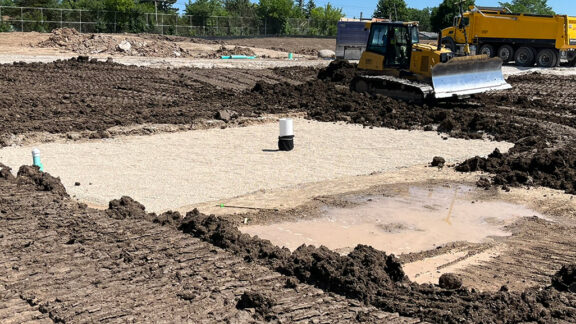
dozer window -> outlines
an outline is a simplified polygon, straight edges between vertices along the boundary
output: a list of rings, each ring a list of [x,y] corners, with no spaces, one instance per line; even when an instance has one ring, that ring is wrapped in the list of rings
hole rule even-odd
[[[376,25],[372,26],[370,42],[366,50],[377,53],[385,55],[388,42],[388,25]]]

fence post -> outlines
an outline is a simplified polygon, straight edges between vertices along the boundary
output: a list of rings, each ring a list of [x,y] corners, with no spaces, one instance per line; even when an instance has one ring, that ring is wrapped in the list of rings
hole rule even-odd
[[[265,24],[264,28],[265,26],[264,31],[264,36],[268,35],[267,34],[267,20],[268,19],[264,18],[264,26]]]
[[[164,14],[161,14],[162,19],[161,20],[162,30],[161,32],[163,36],[164,34],[164,29],[163,31],[164,27]]]
[[[20,16],[21,24],[21,31],[24,32],[23,22],[24,22],[23,12],[23,8],[21,7],[20,6],[21,12],[21,18]]]
[[[114,11],[114,31],[116,34],[117,30],[117,13],[118,12]]]
[[[79,13],[79,15],[80,13],[79,18],[80,16],[79,21],[80,19],[79,26],[80,24],[79,29],[80,29],[79,32],[82,33],[82,10],[80,10]]]
[[[63,9],[60,9],[60,18],[61,28],[63,28]]]

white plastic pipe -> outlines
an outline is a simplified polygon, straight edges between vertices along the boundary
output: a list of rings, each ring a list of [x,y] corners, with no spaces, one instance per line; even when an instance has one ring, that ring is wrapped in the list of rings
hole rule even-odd
[[[36,148],[35,147],[32,151],[33,163],[34,166],[38,166],[40,171],[44,171],[43,164],[41,163],[40,154],[40,150]]]
[[[280,137],[288,136],[292,136],[294,135],[293,126],[293,119],[289,118],[281,118],[279,123],[280,131]]]

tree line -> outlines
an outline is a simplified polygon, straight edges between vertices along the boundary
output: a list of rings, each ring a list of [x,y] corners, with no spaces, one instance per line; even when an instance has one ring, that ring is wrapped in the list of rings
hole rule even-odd
[[[444,0],[436,7],[427,7],[423,9],[408,8],[405,0],[379,0],[373,16],[377,18],[382,18],[400,21],[419,21],[420,30],[438,32],[442,29],[453,25],[453,18],[459,14],[459,0]],[[554,11],[548,5],[546,0],[513,0],[509,2],[499,2],[500,7],[505,7],[516,13],[525,13],[547,15],[553,15]],[[464,10],[468,9],[470,5],[475,5],[475,0],[465,0],[462,5]]]
[[[178,15],[178,9],[173,7],[177,0],[0,0],[0,6],[9,6],[70,9],[81,9],[93,12],[96,22],[95,32],[153,32],[158,23],[152,13],[170,14],[168,22],[164,21],[170,27],[162,33],[174,34],[177,25],[204,26],[212,27],[216,24],[223,34],[231,36],[244,34],[242,24],[247,25],[246,30],[260,30],[267,34],[298,34],[332,36],[336,35],[336,24],[344,15],[342,9],[335,7],[329,3],[323,6],[317,6],[314,0],[259,0],[256,4],[249,0],[187,0],[184,11],[185,17]],[[385,18],[398,21],[420,21],[420,30],[437,32],[446,27],[452,25],[453,19],[459,13],[458,0],[443,0],[438,6],[418,9],[408,7],[405,0],[379,0],[372,17]],[[513,0],[509,2],[500,2],[501,6],[506,7],[515,13],[555,14],[545,0]],[[38,11],[25,14],[22,18],[44,20],[51,17],[38,18]],[[463,0],[464,10],[475,4],[475,0]],[[38,24],[31,30],[46,31],[44,25]],[[0,24],[0,31],[9,30],[6,24]],[[213,17],[224,17],[228,19],[217,19]],[[189,31],[190,35],[194,37],[194,31]]]
[[[341,8],[337,8],[329,3],[323,6],[317,6],[313,0],[309,0],[305,3],[301,0],[261,0],[257,3],[253,3],[249,0],[188,0],[185,6],[184,15],[190,16],[185,18],[178,15],[178,9],[173,7],[177,0],[30,0],[0,0],[0,6],[10,6],[44,8],[81,9],[99,13],[97,19],[102,20],[100,31],[114,32],[116,31],[135,32],[151,31],[156,23],[154,15],[149,15],[154,21],[142,18],[147,14],[169,14],[178,18],[170,19],[170,24],[178,25],[207,26],[218,25],[223,31],[226,23],[232,21],[237,25],[243,24],[252,28],[265,29],[266,34],[285,34],[298,33],[297,28],[306,30],[305,34],[312,35],[334,36],[336,32],[336,24],[344,15]],[[213,17],[224,17],[229,19],[217,19]],[[113,31],[111,25],[112,19],[114,22]],[[107,13],[114,12],[114,17]],[[170,27],[166,33],[171,33]]]

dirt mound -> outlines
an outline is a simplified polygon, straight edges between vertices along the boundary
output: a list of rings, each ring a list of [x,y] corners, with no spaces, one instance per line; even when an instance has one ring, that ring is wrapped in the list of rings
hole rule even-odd
[[[36,166],[25,166],[21,166],[17,174],[17,182],[21,184],[33,184],[37,190],[42,191],[49,191],[54,193],[60,196],[69,197],[64,186],[61,182],[59,178],[54,177],[48,173],[39,171],[39,168]]]
[[[54,47],[61,48],[82,54],[98,54],[102,53],[135,56],[158,57],[190,57],[193,55],[187,50],[183,49],[172,41],[160,40],[150,39],[152,40],[141,39],[134,37],[127,37],[123,39],[108,35],[102,34],[82,34],[72,28],[62,28],[53,30],[51,36],[46,40],[39,43],[34,46],[52,48]]]
[[[7,180],[14,180],[14,177],[12,173],[11,174],[11,170],[13,169],[8,166],[1,163],[0,164],[0,178]]]
[[[258,313],[265,316],[276,303],[274,299],[261,293],[257,292],[248,291],[243,293],[241,297],[236,306],[237,309],[241,309],[252,308]],[[267,318],[268,320],[271,318]]]
[[[283,47],[279,47],[273,46],[269,48],[269,49],[277,51],[284,52],[288,53],[291,52],[294,54],[305,55],[314,56],[318,56],[318,51],[317,49],[307,48],[297,48],[292,50],[292,51]]]
[[[458,289],[462,287],[462,280],[457,275],[450,273],[445,273],[440,276],[439,281],[439,285],[441,288],[448,289]]]
[[[503,154],[496,151],[485,158],[479,157],[475,157],[467,160],[456,167],[457,171],[465,172],[484,171],[489,172],[495,175],[492,180],[493,184],[498,185],[526,185],[530,186],[535,185],[540,185],[562,190],[572,194],[576,193],[576,153],[570,148],[558,148],[542,146],[535,144],[524,148],[520,145],[516,145],[509,153]],[[537,142],[541,145],[541,140]]]
[[[241,55],[250,56],[256,56],[255,52],[251,49],[246,47],[235,46],[233,47],[222,45],[221,47],[214,52],[210,54],[203,56],[205,58],[221,58],[221,56]]]
[[[570,265],[564,265],[555,275],[552,279],[552,286],[560,291],[568,291],[576,293],[576,264]]]
[[[350,63],[346,60],[335,60],[326,67],[322,69],[318,72],[318,78],[322,80],[327,80],[333,82],[340,83],[348,85],[357,74],[357,64]]]
[[[116,219],[150,219],[148,213],[146,213],[144,205],[127,196],[124,196],[120,199],[116,199],[109,202],[109,206],[106,212],[109,217]]]

